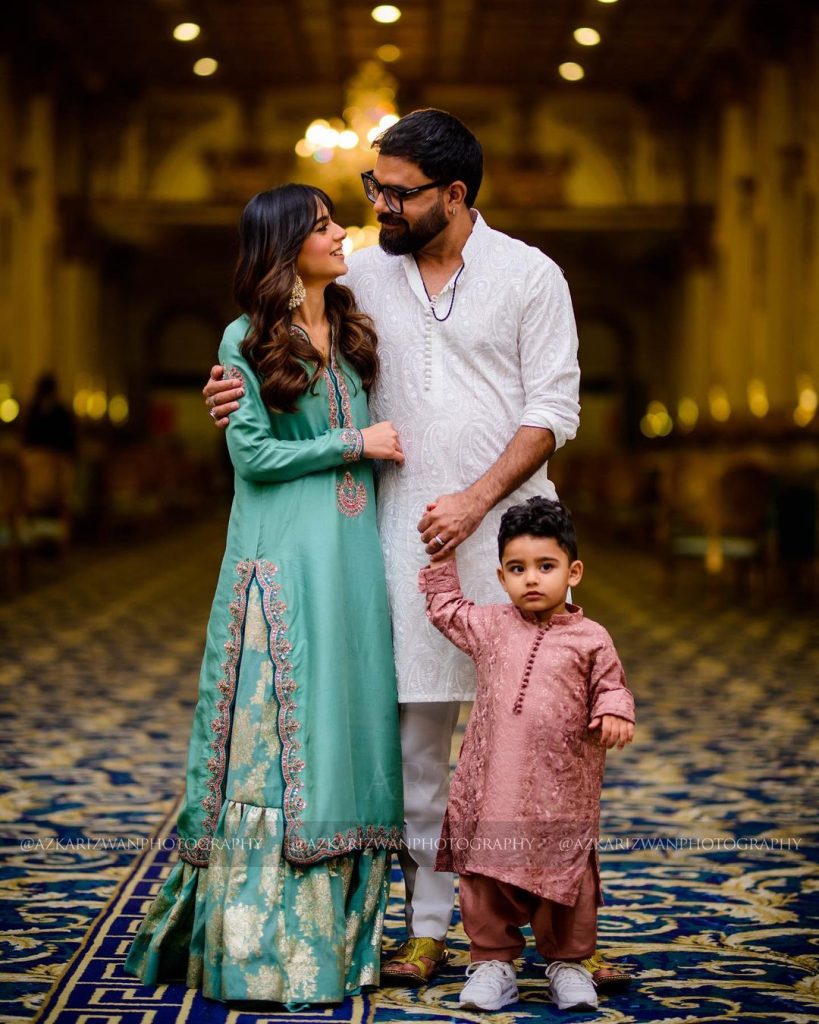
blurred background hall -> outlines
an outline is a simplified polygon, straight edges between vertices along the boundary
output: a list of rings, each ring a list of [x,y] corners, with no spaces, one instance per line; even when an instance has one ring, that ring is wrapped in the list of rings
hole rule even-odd
[[[423,105],[445,108],[463,119],[483,143],[487,170],[477,205],[489,224],[541,248],[561,266],[571,287],[580,338],[582,420],[579,436],[555,456],[549,471],[577,519],[588,573],[578,600],[615,635],[638,698],[642,730],[633,749],[610,758],[603,835],[689,838],[690,848],[605,851],[601,946],[636,974],[629,991],[600,1005],[610,1020],[815,1020],[819,1014],[815,925],[808,927],[816,844],[815,733],[819,335],[819,12],[813,0],[415,0],[376,8],[366,0],[10,0],[0,34],[0,617],[3,736],[0,1008],[9,1020],[102,1020],[202,1020],[202,1002],[180,987],[148,993],[120,972],[127,941],[172,854],[148,843],[178,801],[203,633],[221,551],[232,480],[222,437],[205,414],[201,391],[225,324],[236,316],[230,287],[239,212],[253,193],[290,179],[320,184],[336,199],[351,249],[376,243],[377,231],[357,174],[374,163],[369,141],[398,116]],[[461,941],[451,973],[425,994],[392,993],[338,1011],[338,1020],[471,1019],[451,1008],[466,953]],[[551,1020],[542,984],[531,974],[525,1012]],[[771,847],[704,847],[713,838],[757,838]]]

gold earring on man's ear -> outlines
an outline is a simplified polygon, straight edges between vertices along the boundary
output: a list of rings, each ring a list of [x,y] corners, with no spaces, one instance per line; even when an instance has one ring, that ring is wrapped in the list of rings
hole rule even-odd
[[[302,280],[298,274],[295,276],[295,282],[288,301],[288,307],[291,311],[303,303],[306,297],[306,291]]]

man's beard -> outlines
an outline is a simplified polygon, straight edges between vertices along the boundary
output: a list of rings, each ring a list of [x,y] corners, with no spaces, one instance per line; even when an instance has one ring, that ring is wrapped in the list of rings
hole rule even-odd
[[[443,197],[433,208],[411,228],[406,220],[396,214],[387,214],[379,215],[379,221],[382,225],[379,235],[379,245],[387,254],[394,255],[414,254],[418,252],[445,229],[448,223],[444,208]],[[385,230],[389,224],[403,225],[404,231]]]

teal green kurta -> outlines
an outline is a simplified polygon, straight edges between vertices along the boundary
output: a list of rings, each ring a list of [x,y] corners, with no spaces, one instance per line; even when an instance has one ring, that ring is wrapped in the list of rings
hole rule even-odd
[[[235,492],[224,558],[209,622],[188,762],[186,799],[178,823],[182,861],[173,869],[134,942],[126,966],[149,984],[181,973],[214,998],[335,1001],[365,983],[375,983],[387,885],[388,849],[399,847],[403,817],[400,750],[393,657],[382,557],[377,535],[371,462],[363,461],[360,428],[368,424],[367,397],[355,373],[333,357],[313,392],[303,395],[294,414],[273,414],[262,402],[258,380],[240,350],[250,323],[244,315],[226,328],[219,354],[228,374],[243,378],[246,394],[226,433],[235,473]]]

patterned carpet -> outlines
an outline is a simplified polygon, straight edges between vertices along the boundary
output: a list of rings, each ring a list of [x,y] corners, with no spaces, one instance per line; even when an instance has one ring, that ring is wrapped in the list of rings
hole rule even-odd
[[[819,1020],[819,937],[817,933],[816,694],[819,643],[812,615],[771,607],[760,611],[702,603],[691,587],[671,599],[661,597],[649,562],[632,553],[595,550],[585,543],[586,576],[576,599],[615,636],[638,700],[639,734],[632,748],[609,755],[602,827],[602,862],[607,901],[601,919],[600,947],[639,973],[628,992],[603,998],[598,1017],[611,1022],[784,1021],[805,1024]],[[125,947],[150,889],[167,869],[166,853],[151,839],[178,800],[202,641],[224,532],[224,521],[200,524],[160,542],[70,562],[15,603],[0,606],[0,691],[6,725],[0,740],[3,772],[0,788],[3,864],[0,870],[0,1020],[32,1020],[74,953],[73,976],[95,979],[82,1012],[63,1009],[51,998],[43,1021],[284,1020],[287,1015],[229,1012],[176,985],[148,992],[120,972]],[[481,1019],[456,1008],[467,948],[459,925],[454,931],[455,960],[438,983],[420,991],[383,990],[327,1013],[301,1015],[300,1020],[388,1021]],[[556,1021],[564,1016],[549,1003],[541,966],[531,948],[521,973],[522,1002],[494,1020]],[[396,882],[388,933],[399,939],[400,883]]]

